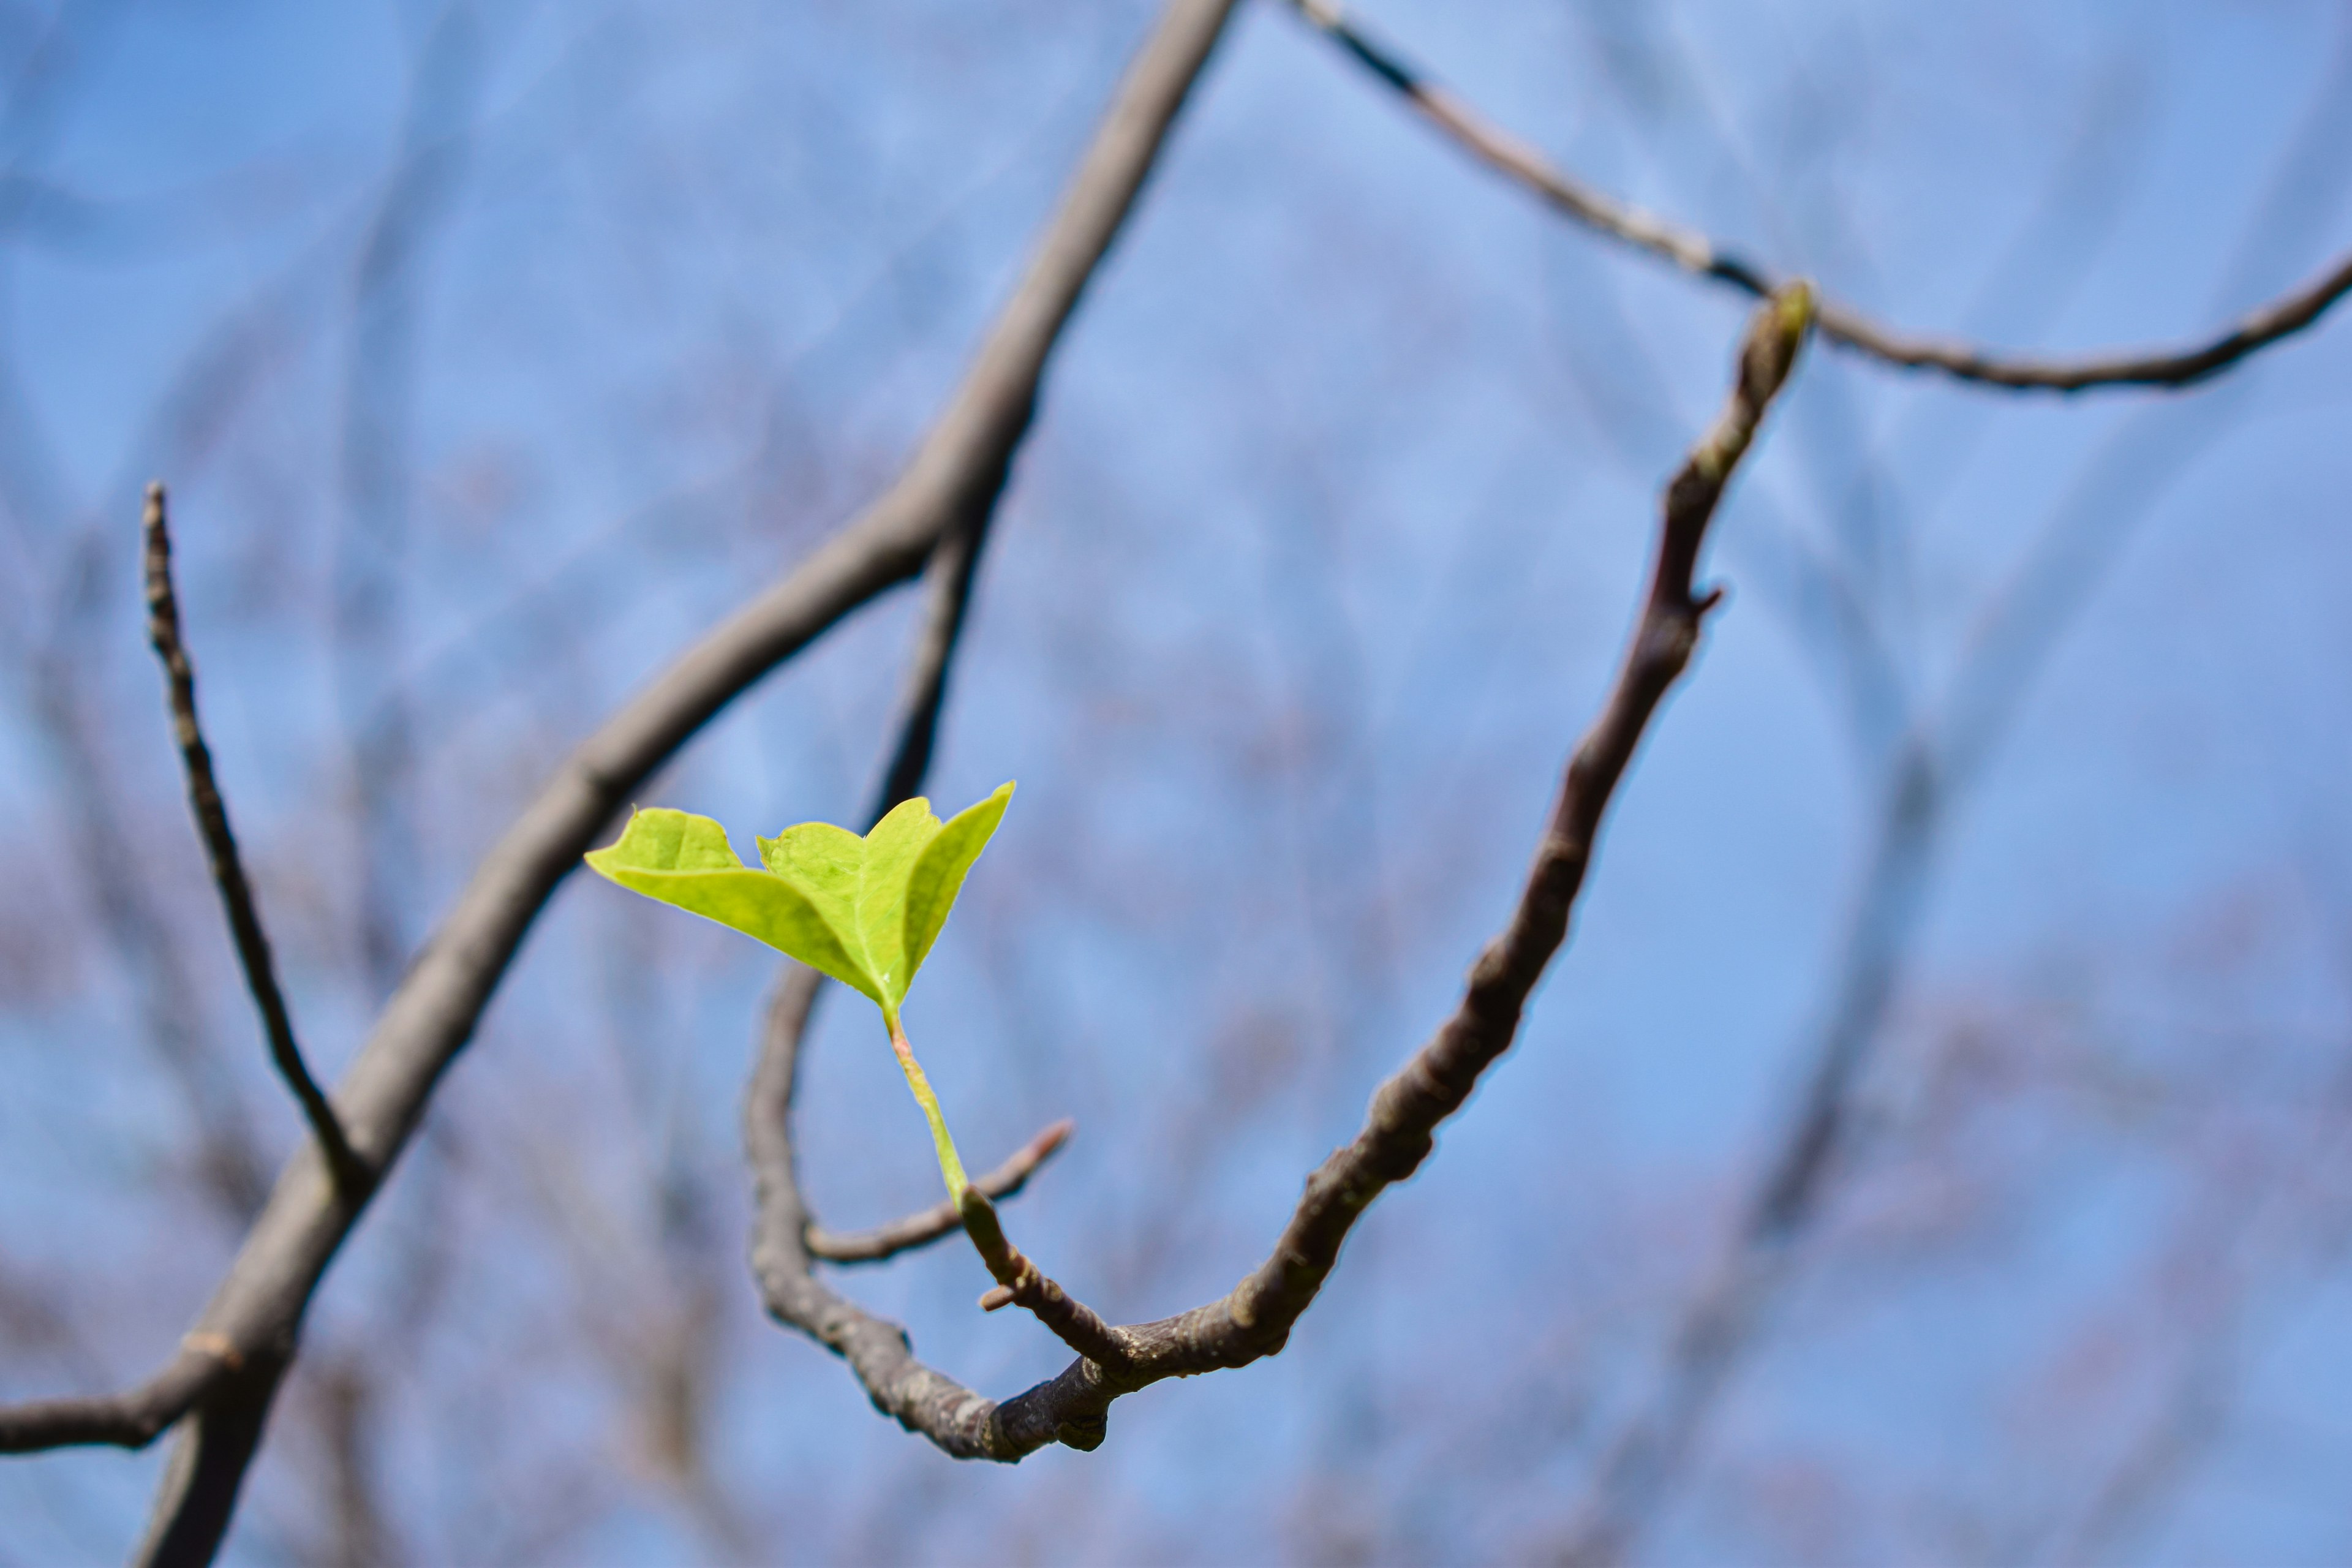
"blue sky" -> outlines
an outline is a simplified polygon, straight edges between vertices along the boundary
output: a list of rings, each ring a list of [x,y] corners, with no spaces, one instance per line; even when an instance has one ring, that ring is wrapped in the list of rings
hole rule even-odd
[[[1655,1560],[2340,1560],[2351,826],[2344,812],[2346,413],[2352,336],[2326,322],[2223,384],[2184,396],[1997,397],[1816,348],[1720,525],[1711,569],[1732,595],[1612,816],[1570,951],[1423,1176],[1382,1201],[1288,1352],[1123,1402],[1097,1454],[1037,1455],[1016,1470],[954,1467],[873,1415],[845,1370],[763,1321],[740,1259],[744,1188],[733,1121],[759,998],[772,979],[750,945],[567,886],[444,1091],[434,1140],[331,1279],[310,1351],[368,1369],[377,1481],[404,1552],[708,1561],[724,1532],[645,1457],[650,1338],[708,1291],[708,1471],[751,1537],[795,1560],[1516,1561],[1548,1550],[1612,1433],[1637,1407],[1800,1082],[1835,989],[1894,737],[1858,719],[1822,610],[1822,562],[1869,605],[1916,715],[1936,715],[1976,635],[2038,547],[2077,550],[2078,595],[1951,812],[1866,1081],[1866,1133],[1684,1484],[1644,1540]],[[63,648],[145,893],[188,956],[206,1048],[274,1159],[296,1123],[273,1092],[207,900],[141,645],[131,563],[136,486],[170,479],[209,723],[307,1040],[327,1069],[355,1049],[377,983],[360,960],[354,736],[387,702],[416,714],[409,849],[383,893],[405,942],[561,756],[620,698],[887,481],[1013,276],[1150,7],[1040,3],[432,6],[95,4],[40,135],[9,121],[18,176],[57,192],[0,234],[0,1288],[60,1307],[70,1334],[0,1321],[0,1395],[121,1382],[183,1330],[235,1241],[187,1180],[196,1128],[143,1036],[137,958],[95,909],[67,745],[41,710],[37,654]],[[1066,1113],[1072,1149],[1008,1212],[1021,1243],[1108,1314],[1156,1317],[1223,1290],[1262,1252],[1371,1088],[1444,1015],[1477,946],[1500,924],[1559,767],[1611,672],[1639,583],[1656,487],[1720,397],[1743,306],[1630,258],[1464,161],[1278,5],[1246,6],[1058,359],[983,573],[933,792],[944,806],[1017,776],[1022,792],[909,1007],[968,1158],[983,1164]],[[1907,326],[2055,351],[2194,336],[2312,273],[2352,242],[2352,35],[2322,3],[1454,6],[1390,0],[1363,13],[1486,111],[1591,179]],[[709,731],[646,803],[700,810],[738,830],[860,811],[877,765],[914,606],[907,595],[857,616]],[[928,1200],[929,1153],[870,1020],[836,1006],[816,1041],[803,1132],[809,1185],[829,1220],[850,1226]],[[0,1471],[1,1563],[106,1560],[134,1532],[160,1454],[15,1460]],[[976,1265],[949,1247],[847,1281],[925,1354],[993,1395],[1058,1368],[1034,1327],[971,1310]],[[291,1392],[231,1556],[317,1557],[332,1528],[317,1386]],[[359,299],[357,268],[409,138],[444,156],[445,185],[393,294]],[[357,388],[390,388],[391,546],[370,545],[345,454]],[[2192,1430],[2164,1484],[2103,1513],[2144,1452]],[[48,11],[0,9],[0,66],[23,61]],[[393,607],[359,644],[335,614],[356,580]],[[665,1182],[695,1194],[690,1234],[662,1228]]]

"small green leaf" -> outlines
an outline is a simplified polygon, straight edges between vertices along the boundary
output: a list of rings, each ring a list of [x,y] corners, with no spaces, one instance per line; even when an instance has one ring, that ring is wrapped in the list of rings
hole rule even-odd
[[[904,896],[903,937],[908,980],[919,969],[944,924],[969,870],[1002,820],[1015,785],[1008,781],[987,797],[944,823],[916,859],[908,877]]]
[[[916,966],[907,963],[902,921],[908,875],[919,856],[941,830],[927,799],[917,796],[900,804],[882,818],[865,838],[866,860],[857,910],[857,927],[870,966],[893,1006],[903,1000]]]
[[[592,868],[625,888],[738,930],[850,985],[879,1002],[881,997],[860,958],[846,944],[823,908],[795,879],[746,868],[730,847],[723,827],[709,818],[657,807],[635,813],[617,843],[585,857]]]
[[[750,869],[737,858],[719,825],[709,818],[664,808],[636,812],[617,844],[586,857],[593,868],[624,886],[743,931],[853,986],[882,1006],[887,1020],[893,1019],[938,935],[968,871],[1003,815],[1013,787],[1010,783],[943,825],[920,796],[894,808],[864,837],[835,825],[805,822],[758,842],[765,871]]]
[[[748,868],[735,855],[721,826],[709,818],[665,808],[635,812],[616,844],[585,856],[593,869],[625,887],[740,931],[859,990],[880,1006],[902,1069],[929,1124],[950,1200],[961,1201],[968,1183],[937,1100],[904,1035],[898,1013],[910,984],[940,933],[970,868],[998,826],[1015,786],[1010,782],[942,825],[919,796],[893,808],[865,837],[824,822],[801,824],[758,843],[765,870]]]

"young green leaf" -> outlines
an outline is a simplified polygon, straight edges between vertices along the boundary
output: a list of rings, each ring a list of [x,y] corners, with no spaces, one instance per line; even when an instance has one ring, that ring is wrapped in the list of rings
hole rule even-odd
[[[1014,786],[1011,782],[942,825],[919,796],[896,806],[864,837],[829,823],[804,823],[758,842],[764,869],[749,868],[735,854],[722,827],[711,819],[665,808],[635,812],[617,843],[585,857],[593,869],[625,887],[742,931],[859,990],[879,1005],[903,1070],[930,1126],[950,1198],[960,1200],[967,1182],[936,1100],[900,1026],[899,1012],[909,985],[939,935],[970,868],[999,825]]]
[[[744,932],[881,1001],[878,989],[820,905],[798,880],[746,868],[730,847],[723,828],[712,819],[663,807],[635,812],[617,843],[585,857],[590,867],[621,886]]]
[[[902,929],[908,875],[926,847],[937,837],[941,827],[926,799],[917,796],[898,805],[867,834],[866,868],[857,908],[858,927],[868,962],[891,1005],[902,1003],[915,967],[907,963]]]
[[[968,872],[1002,820],[1015,785],[1010,781],[940,827],[910,868],[903,898],[903,942],[907,959],[907,981],[920,967],[943,926]],[[899,994],[903,997],[906,983],[900,983]]]

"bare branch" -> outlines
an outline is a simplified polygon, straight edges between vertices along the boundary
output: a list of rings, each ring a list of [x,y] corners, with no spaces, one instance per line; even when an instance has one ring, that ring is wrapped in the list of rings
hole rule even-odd
[[[929,599],[923,629],[908,670],[899,736],[879,787],[869,825],[919,790],[931,759],[955,651],[959,647],[990,519],[984,514],[943,538],[936,548],[927,574]]]
[[[1825,299],[1818,306],[1817,331],[1826,339],[1894,366],[1934,371],[1964,382],[2014,390],[2069,393],[2116,386],[2184,388],[2200,383],[2270,345],[2303,331],[2352,290],[2352,255],[2347,255],[2298,289],[2261,307],[2208,342],[2178,351],[2126,351],[2060,360],[2006,354],[1964,342],[1916,336],[1876,323],[1858,310]],[[1353,24],[1333,0],[1291,0],[1301,15],[1476,160],[1533,192],[1552,207],[1596,232],[1653,255],[1682,269],[1762,298],[1780,285],[1773,273],[1698,233],[1617,200],[1559,170],[1531,145],[1486,121],[1477,110]]]
[[[218,1352],[190,1344],[155,1378],[124,1394],[87,1397],[48,1399],[0,1408],[0,1454],[25,1454],[78,1446],[111,1446],[141,1450],[176,1422],[222,1381],[232,1366]]]
[[[1005,1237],[992,1204],[974,1188],[966,1188],[959,1208],[963,1226],[998,1284],[980,1300],[983,1311],[1012,1304],[1023,1306],[1080,1356],[1115,1373],[1131,1370],[1134,1356],[1121,1331],[1109,1326],[1097,1313],[1045,1274]]]
[[[1435,1127],[1463,1105],[1480,1074],[1510,1046],[1528,995],[1564,939],[1603,813],[1651,719],[1694,652],[1703,616],[1717,596],[1694,591],[1697,554],[1726,484],[1792,367],[1811,322],[1811,292],[1799,283],[1778,291],[1756,315],[1743,345],[1737,384],[1728,405],[1666,488],[1657,555],[1644,609],[1602,712],[1571,757],[1552,816],[1510,924],[1474,965],[1468,989],[1453,1017],[1374,1097],[1363,1130],[1317,1171],[1273,1255],[1223,1300],[1161,1321],[1115,1331],[1131,1358],[1128,1368],[1113,1370],[1085,1360],[1007,1405],[1003,1421],[1016,1430],[1045,1425],[1098,1428],[1112,1398],[1161,1378],[1243,1364],[1279,1351],[1330,1269],[1349,1228],[1386,1186],[1411,1175],[1433,1149]]]
[[[229,1528],[243,1481],[265,1432],[269,1407],[289,1362],[281,1352],[246,1362],[212,1389],[184,1420],[156,1494],[146,1534],[131,1560],[134,1568],[202,1568],[212,1561]]]
[[[268,940],[244,869],[197,715],[193,665],[183,642],[171,566],[171,548],[164,487],[156,482],[148,488],[142,524],[150,640],[165,671],[174,734],[186,774],[190,802],[252,997],[262,1020],[273,1062],[303,1111],[339,1184],[350,1194],[363,1192],[373,1177],[352,1151],[333,1110],[304,1062],[278,981]]]
[[[960,1231],[963,1222],[955,1205],[945,1201],[872,1229],[837,1234],[812,1222],[804,1230],[804,1245],[812,1258],[839,1264],[878,1263]],[[972,1188],[992,1201],[1018,1195],[1032,1175],[1066,1144],[1076,1125],[1066,1118],[1049,1125],[994,1170],[972,1182]]]

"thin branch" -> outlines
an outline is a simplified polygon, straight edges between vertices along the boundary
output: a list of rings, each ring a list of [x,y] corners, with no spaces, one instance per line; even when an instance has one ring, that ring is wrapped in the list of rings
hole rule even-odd
[[[193,665],[183,641],[171,565],[171,548],[164,487],[155,482],[147,490],[142,524],[150,640],[165,673],[174,736],[184,764],[191,805],[251,994],[261,1018],[273,1062],[303,1111],[340,1185],[348,1194],[362,1193],[373,1179],[352,1149],[338,1118],[304,1062],[275,972],[271,952],[236,842],[198,718]]]
[[[992,510],[1032,419],[1049,356],[1138,195],[1182,102],[1221,32],[1235,0],[1171,0],[1068,187],[1020,286],[999,315],[968,374],[901,476],[872,505],[774,586],[705,636],[587,738],[492,848],[391,997],[335,1096],[349,1144],[379,1174],[387,1172],[414,1135],[442,1075],[463,1049],[533,921],[607,824],[690,737],[751,686],[856,608],[920,572],[940,542]],[[257,1364],[281,1364],[314,1292],[375,1192],[341,1195],[307,1147],[287,1167],[195,1329]],[[196,1458],[178,1468],[160,1506],[199,1526],[232,1504],[277,1380],[253,1381],[254,1405],[203,1425]],[[155,1542],[202,1540],[207,1531],[177,1531],[160,1515]],[[810,1330],[832,1344],[830,1326]]]
[[[1811,292],[1801,283],[1776,292],[1750,323],[1729,404],[1666,488],[1657,555],[1643,611],[1604,710],[1574,754],[1511,923],[1478,959],[1461,1005],[1430,1042],[1375,1094],[1363,1130],[1316,1172],[1273,1254],[1225,1298],[1159,1322],[1113,1328],[1043,1278],[992,1228],[992,1210],[983,1200],[966,1208],[966,1225],[1002,1285],[982,1304],[1022,1300],[1066,1341],[1089,1347],[1058,1376],[1000,1405],[990,1402],[914,1359],[903,1331],[840,1299],[811,1276],[790,1152],[788,1116],[797,1048],[816,989],[795,973],[777,996],[746,1117],[761,1189],[754,1262],[772,1312],[843,1354],[877,1407],[952,1456],[1012,1462],[1052,1442],[1090,1450],[1105,1440],[1110,1404],[1159,1380],[1240,1366],[1279,1352],[1331,1269],[1353,1222],[1386,1187],[1411,1175],[1433,1150],[1435,1127],[1462,1106],[1483,1071],[1510,1046],[1528,997],[1565,936],[1604,810],[1658,705],[1694,654],[1703,616],[1718,595],[1696,592],[1693,580],[1705,533],[1728,479],[1791,369],[1811,321]]]
[[[953,658],[960,643],[990,519],[983,515],[943,538],[934,552],[926,577],[929,598],[923,629],[909,665],[899,736],[879,787],[868,826],[920,790],[932,756]]]
[[[812,1258],[839,1264],[881,1262],[961,1230],[962,1220],[955,1205],[944,1201],[873,1229],[837,1234],[812,1222],[804,1231],[804,1245]],[[993,1201],[1018,1195],[1032,1175],[1066,1144],[1076,1125],[1066,1118],[1051,1124],[994,1170],[972,1182],[972,1188]]]
[[[745,1150],[756,1185],[751,1267],[768,1311],[780,1322],[795,1329],[845,1359],[879,1409],[956,1458],[993,1458],[993,1403],[917,1362],[903,1330],[860,1309],[815,1278],[805,1237],[811,1226],[798,1184],[790,1127],[799,1055],[823,978],[816,971],[795,965],[788,970],[769,1009],[744,1109]]]
[[[1135,1352],[1123,1335],[1050,1278],[1006,1238],[992,1204],[974,1188],[966,1188],[959,1208],[962,1224],[998,1285],[981,1298],[980,1306],[990,1312],[1013,1303],[1024,1308],[1080,1356],[1114,1373],[1131,1371]]]
[[[2210,378],[2261,350],[2306,329],[2352,289],[2352,255],[2346,255],[2301,288],[2254,310],[2210,342],[2178,351],[2123,351],[2061,360],[2007,354],[1964,342],[1906,334],[1831,300],[1819,303],[1817,331],[1833,342],[1899,368],[1930,370],[1969,383],[2014,390],[2069,393],[2116,386],[2184,388]],[[1780,284],[1771,271],[1695,231],[1623,203],[1558,169],[1531,145],[1490,122],[1476,110],[1352,23],[1333,0],[1291,0],[1303,16],[1475,159],[1533,192],[1552,207],[1594,231],[1661,258],[1684,270],[1763,298]]]
[[[0,1454],[26,1454],[79,1446],[114,1446],[134,1450],[144,1448],[215,1388],[233,1367],[217,1351],[185,1345],[173,1362],[147,1383],[123,1394],[87,1397],[47,1399],[0,1408]]]

